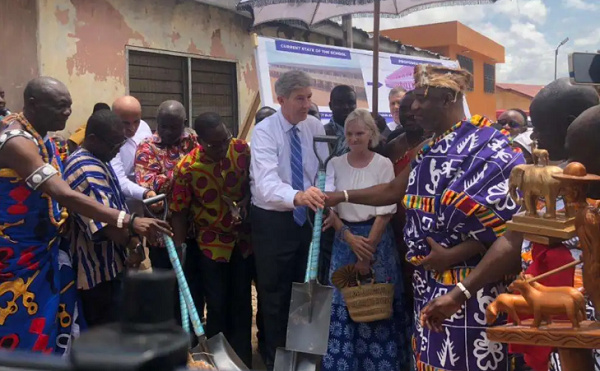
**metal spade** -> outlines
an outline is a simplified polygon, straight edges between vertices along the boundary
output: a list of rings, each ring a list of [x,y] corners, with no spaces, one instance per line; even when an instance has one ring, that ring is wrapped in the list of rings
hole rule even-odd
[[[188,309],[195,334],[198,338],[198,345],[190,351],[194,360],[205,362],[219,370],[233,371],[250,370],[237,355],[222,333],[211,338],[207,339],[201,322],[190,292],[173,240],[168,236],[164,234],[164,238],[167,248],[168,254],[176,274],[180,289],[182,293]]]
[[[318,282],[317,278],[321,233],[323,217],[323,210],[319,209],[315,214],[312,242],[310,246],[305,279],[303,283],[293,283],[288,322],[285,350],[290,351],[320,355],[326,354],[327,350],[333,291],[333,287],[324,285]],[[326,170],[327,163],[333,156],[332,154],[324,160],[319,157],[317,150],[317,143],[335,143],[338,138],[334,136],[314,136],[313,147],[319,161],[319,167],[317,185],[322,192],[325,188]],[[301,355],[287,357],[292,360],[302,360],[307,358]]]

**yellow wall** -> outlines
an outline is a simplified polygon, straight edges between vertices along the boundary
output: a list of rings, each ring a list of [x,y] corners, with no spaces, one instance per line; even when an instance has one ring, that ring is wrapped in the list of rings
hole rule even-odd
[[[530,103],[531,105],[532,98],[509,90],[503,90],[497,87],[496,92],[496,110],[504,110],[513,108],[517,108],[521,109],[525,111],[529,111]]]
[[[162,0],[39,0],[39,39],[38,48],[41,74],[53,76],[66,83],[73,97],[73,113],[67,125],[67,131],[72,131],[88,118],[95,103],[101,101],[110,103],[119,96],[126,94],[128,88],[127,73],[126,46],[185,53],[196,57],[203,56],[238,62],[238,74],[239,121],[243,120],[252,98],[258,89],[258,83],[251,39],[247,31],[251,21],[231,12],[192,1]]]

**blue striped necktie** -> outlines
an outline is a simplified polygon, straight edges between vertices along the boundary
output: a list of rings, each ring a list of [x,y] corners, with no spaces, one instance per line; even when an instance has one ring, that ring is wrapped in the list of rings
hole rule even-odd
[[[290,130],[291,136],[290,140],[291,152],[291,156],[290,160],[292,177],[292,186],[294,190],[304,191],[302,156],[302,149],[300,139],[298,133],[299,129],[295,126]],[[296,207],[293,212],[294,221],[300,226],[305,224],[307,217],[307,211],[305,206],[300,207]]]

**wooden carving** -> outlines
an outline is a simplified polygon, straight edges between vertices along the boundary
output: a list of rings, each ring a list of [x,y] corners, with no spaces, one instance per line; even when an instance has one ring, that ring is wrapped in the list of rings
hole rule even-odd
[[[538,149],[538,144],[536,140],[534,140],[531,145],[533,162],[535,165],[539,165],[540,163],[545,166],[549,165],[549,154],[547,150],[542,149]]]
[[[598,207],[588,207],[580,211],[576,219],[577,230],[580,240],[580,245],[583,251],[582,258],[584,264],[583,275],[583,284],[587,293],[596,309],[600,308],[600,217]]]
[[[581,300],[572,296],[570,292],[568,293],[560,291],[541,291],[535,288],[522,276],[521,276],[508,286],[510,290],[518,290],[524,297],[533,313],[534,318],[533,327],[539,327],[543,319],[550,324],[552,316],[559,316],[566,315],[572,324],[573,328],[579,328],[579,323],[585,319],[585,304],[583,300],[583,296],[580,292],[576,292],[581,296]]]
[[[546,211],[543,218],[556,218],[556,200],[559,195],[561,188],[561,183],[558,179],[552,178],[554,174],[562,173],[562,169],[556,166],[519,165],[514,167],[510,174],[509,183],[509,188],[510,196],[521,206],[525,205],[526,215],[530,216],[537,217],[537,211],[536,206],[539,198],[544,197],[546,205]],[[520,198],[517,189],[523,194],[523,199]]]
[[[583,284],[587,294],[592,302],[597,311],[600,309],[600,277],[600,211],[597,204],[593,206],[587,204],[584,192],[590,182],[596,182],[600,181],[600,176],[589,174],[583,165],[579,163],[573,162],[566,167],[563,174],[553,176],[566,184],[567,194],[570,197],[566,200],[574,206],[574,210],[576,214],[576,228],[583,254],[582,259],[584,267],[583,272]]]
[[[486,321],[488,325],[492,325],[496,320],[499,313],[502,312],[506,313],[515,325],[521,325],[521,320],[519,315],[531,315],[532,313],[526,300],[522,295],[518,295],[503,293],[498,296],[486,309]]]
[[[546,286],[538,282],[531,282],[530,285],[537,290],[543,293],[545,292],[554,293],[561,293],[569,295],[574,299],[578,307],[585,308],[585,298],[583,292],[573,287],[567,286],[554,287]],[[533,278],[533,276],[527,274],[523,276],[526,280]]]

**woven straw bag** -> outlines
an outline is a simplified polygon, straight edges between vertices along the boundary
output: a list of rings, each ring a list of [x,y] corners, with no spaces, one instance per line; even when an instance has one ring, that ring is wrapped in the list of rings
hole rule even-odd
[[[340,290],[345,301],[351,318],[354,322],[361,323],[367,323],[391,318],[393,311],[394,284],[390,283],[375,283],[373,273],[371,276],[371,282],[367,284],[361,283],[358,277],[358,273],[353,264],[338,268],[332,276],[332,283]]]

